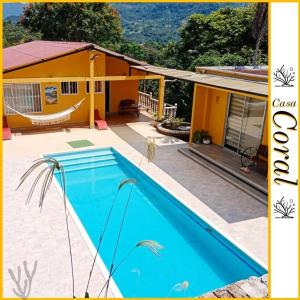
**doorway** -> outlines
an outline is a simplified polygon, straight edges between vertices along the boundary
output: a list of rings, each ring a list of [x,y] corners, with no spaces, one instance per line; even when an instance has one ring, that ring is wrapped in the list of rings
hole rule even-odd
[[[254,98],[239,95],[235,94],[231,94],[230,97],[225,135],[225,141],[224,146],[238,153],[243,151],[249,147],[253,147],[258,148],[261,142],[262,137],[265,118],[266,113],[267,101],[261,100]]]
[[[108,113],[110,112],[110,83],[109,81],[105,81],[105,112]]]

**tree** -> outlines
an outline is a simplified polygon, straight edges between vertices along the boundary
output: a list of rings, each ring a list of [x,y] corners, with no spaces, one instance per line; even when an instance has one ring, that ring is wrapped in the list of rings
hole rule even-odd
[[[210,50],[215,50],[222,54],[229,52],[231,53],[239,51],[244,45],[254,46],[255,42],[251,34],[251,29],[254,12],[253,6],[246,6],[248,7],[234,8],[222,8],[208,15],[196,14],[191,15],[185,24],[180,28],[180,33],[182,45],[182,50],[185,52],[192,50],[196,51],[201,55]]]
[[[15,24],[11,21],[7,21],[3,23],[3,44],[4,48],[8,47],[22,43],[27,42],[34,40],[40,39],[42,34],[38,33],[32,33],[21,25],[20,23]]]
[[[260,52],[259,50],[267,31],[268,17],[268,4],[266,3],[257,3],[256,6],[255,14],[253,19],[252,32],[253,37],[256,39],[256,43],[255,50],[253,58],[253,65],[257,67]]]
[[[29,4],[24,10],[23,16],[21,18],[21,24],[32,32],[41,32],[42,39],[49,40],[80,41],[95,43],[107,48],[115,48],[121,40],[121,24],[118,12],[108,4],[104,3],[75,3],[39,3]]]

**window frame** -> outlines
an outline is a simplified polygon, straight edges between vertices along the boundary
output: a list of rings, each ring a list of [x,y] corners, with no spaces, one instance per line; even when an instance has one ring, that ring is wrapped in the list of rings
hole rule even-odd
[[[4,93],[5,85],[15,86],[13,85],[32,85],[30,86],[36,85],[38,86],[39,94],[39,109],[35,111],[34,112],[32,108],[31,110],[33,111],[28,112],[20,111],[20,109],[16,106],[12,105],[10,106],[21,113],[28,114],[38,114],[43,113],[44,109],[43,105],[42,88],[42,84],[40,83],[33,82],[31,83],[15,83],[3,84],[3,89],[2,93],[3,99],[3,106],[4,104],[3,111],[3,115],[8,116],[15,116],[19,115],[15,112],[13,111],[8,112],[7,110],[11,110],[5,106],[5,91]]]
[[[104,81],[100,81],[95,81],[95,86],[94,84],[95,90],[94,94],[103,94],[104,92],[103,93],[104,87]],[[87,81],[86,82],[86,94],[89,94],[90,92],[90,87],[89,83],[91,82]],[[101,83],[101,91],[96,91],[96,82],[98,83],[99,82]]]
[[[79,88],[78,81],[62,81],[60,85],[60,94],[63,95],[67,95],[65,96],[72,95],[78,95],[79,93]],[[70,93],[71,89],[71,83],[76,83],[76,93]],[[67,83],[68,85],[68,93],[63,93],[63,89],[62,85],[64,84]]]

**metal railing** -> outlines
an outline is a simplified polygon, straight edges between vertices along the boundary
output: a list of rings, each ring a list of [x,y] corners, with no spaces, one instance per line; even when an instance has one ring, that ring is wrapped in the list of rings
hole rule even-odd
[[[146,111],[151,113],[155,116],[158,112],[158,99],[153,98],[152,93],[147,94],[149,93],[140,92],[139,90],[139,104],[141,107],[146,109]],[[176,118],[177,108],[177,104],[173,105],[166,103],[164,103],[164,111],[163,113],[165,118],[169,119]]]

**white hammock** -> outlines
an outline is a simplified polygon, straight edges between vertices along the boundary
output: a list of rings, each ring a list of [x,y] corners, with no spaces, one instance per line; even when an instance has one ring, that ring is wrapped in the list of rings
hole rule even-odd
[[[49,125],[58,124],[71,119],[70,118],[71,113],[78,109],[81,104],[85,99],[84,97],[82,100],[81,100],[76,104],[70,107],[63,111],[57,113],[44,115],[37,115],[20,113],[20,112],[14,109],[8,105],[6,105],[9,109],[13,111],[19,115],[24,117],[30,119],[33,125]]]

